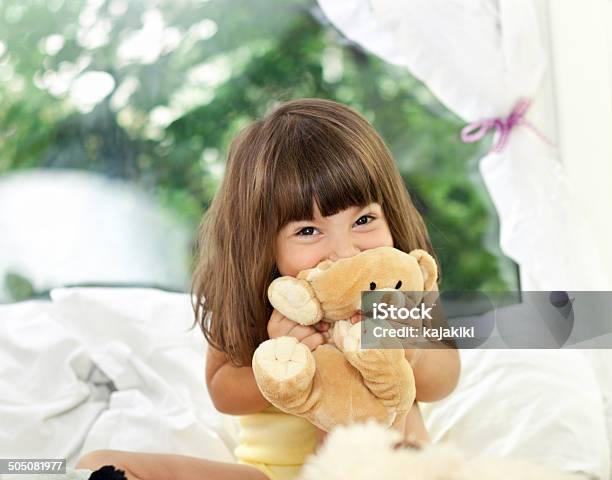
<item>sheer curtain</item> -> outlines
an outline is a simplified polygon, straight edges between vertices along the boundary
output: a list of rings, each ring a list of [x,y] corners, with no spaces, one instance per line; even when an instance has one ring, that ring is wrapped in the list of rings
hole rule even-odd
[[[532,101],[522,124],[513,128],[503,149],[489,152],[480,162],[480,171],[500,218],[500,243],[503,252],[520,265],[523,290],[600,290],[609,287],[608,274],[602,266],[589,226],[578,208],[555,147],[554,104],[545,102],[551,86],[542,82],[548,71],[548,54],[542,40],[534,0],[324,0],[318,2],[329,20],[349,39],[389,62],[404,67],[425,84],[439,100],[468,123],[493,118],[506,119],[523,98]],[[500,140],[498,132],[492,142]]]

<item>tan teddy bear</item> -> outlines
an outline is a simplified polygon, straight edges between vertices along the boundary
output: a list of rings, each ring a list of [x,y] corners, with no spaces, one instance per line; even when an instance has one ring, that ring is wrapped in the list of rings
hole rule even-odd
[[[287,276],[275,279],[268,288],[268,297],[272,305],[283,315],[303,325],[311,325],[321,320],[333,323],[331,335],[333,343],[321,345],[312,352],[293,337],[281,337],[263,342],[255,352],[252,364],[257,383],[264,396],[275,406],[285,412],[304,417],[323,430],[329,431],[336,426],[372,418],[388,427],[402,422],[415,400],[415,385],[413,373],[402,348],[360,349],[360,324],[351,325],[349,318],[360,309],[361,291],[419,292],[437,289],[437,268],[435,260],[424,250],[413,250],[409,254],[390,247],[381,247],[368,250],[350,258],[321,262],[317,267],[300,272],[296,278]]]

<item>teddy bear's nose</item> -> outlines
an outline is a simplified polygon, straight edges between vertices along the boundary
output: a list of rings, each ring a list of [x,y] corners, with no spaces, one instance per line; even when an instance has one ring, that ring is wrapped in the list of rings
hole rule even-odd
[[[376,284],[375,282],[371,282],[369,286],[370,290],[375,290],[376,288]]]
[[[398,307],[403,307],[407,306],[407,299],[405,293],[394,289],[389,289],[385,288],[379,290],[381,293],[381,297],[380,301],[384,303]]]

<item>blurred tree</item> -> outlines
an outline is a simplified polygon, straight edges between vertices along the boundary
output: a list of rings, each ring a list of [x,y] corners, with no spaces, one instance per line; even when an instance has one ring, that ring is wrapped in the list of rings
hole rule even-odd
[[[363,113],[376,127],[390,147],[411,192],[428,223],[432,239],[442,263],[444,290],[516,288],[515,266],[499,252],[496,239],[496,222],[492,206],[475,170],[480,146],[461,144],[458,133],[464,124],[447,110],[412,76],[366,53],[342,37],[326,21],[314,0],[224,0],[202,1],[86,0],[80,2],[58,0],[0,1],[0,172],[37,167],[87,169],[140,184],[195,227],[216,189],[223,170],[225,152],[230,139],[240,128],[279,101],[301,97],[321,97],[343,102]]]
[[[26,277],[14,272],[7,272],[4,276],[4,284],[8,293],[8,297],[10,300],[15,302],[25,300],[33,297],[36,293],[32,285]]]

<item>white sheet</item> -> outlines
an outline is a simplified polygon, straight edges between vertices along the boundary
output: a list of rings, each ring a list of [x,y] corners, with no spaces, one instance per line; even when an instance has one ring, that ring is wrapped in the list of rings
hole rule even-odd
[[[53,319],[50,313],[52,306],[51,302],[34,301],[0,306],[0,418],[0,455],[4,458],[35,457],[51,457],[70,458],[77,454],[81,444],[91,426],[106,407],[105,402],[92,398],[90,389],[84,379],[94,364],[82,344]]]
[[[198,328],[190,330],[192,313],[188,295],[170,293],[152,289],[111,289],[82,288],[53,290],[52,301],[32,301],[0,307],[0,457],[46,457],[67,458],[70,467],[82,452],[103,448],[186,454],[223,461],[234,461],[235,421],[216,412],[206,390],[204,376],[205,342]],[[607,472],[605,431],[602,411],[607,415],[610,429],[612,397],[612,351],[561,352],[511,351],[462,351],[463,367],[460,385],[452,395],[439,403],[422,404],[433,440],[450,439],[472,454],[485,453],[522,455],[569,470],[583,470],[603,480]],[[574,360],[566,367],[557,360],[561,355]]]
[[[582,350],[582,352],[592,365],[602,393],[605,423],[608,435],[610,466],[610,480],[612,480],[612,350],[596,349]]]
[[[425,421],[433,441],[447,440],[453,442],[470,456],[487,455],[498,455],[527,459],[569,472],[583,472],[593,479],[608,480],[610,473],[610,456],[608,436],[604,422],[604,409],[602,392],[591,364],[580,350],[461,350],[462,370],[459,384],[453,394],[439,402],[422,405]]]
[[[192,316],[188,295],[170,293],[152,289],[57,289],[52,292],[52,302],[32,301],[0,307],[0,338],[3,346],[0,353],[0,452],[4,458],[41,456],[67,458],[71,466],[82,452],[103,448],[186,454],[222,461],[234,461],[228,438],[224,442],[223,417],[214,410],[205,387],[204,374],[205,342],[198,329],[188,330]],[[98,386],[94,387],[91,375],[97,370]],[[106,385],[100,380],[105,374],[109,380]]]

